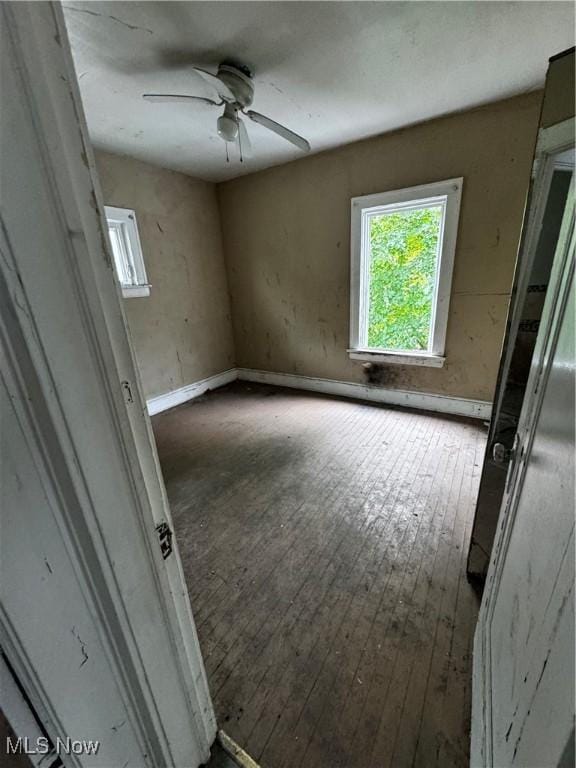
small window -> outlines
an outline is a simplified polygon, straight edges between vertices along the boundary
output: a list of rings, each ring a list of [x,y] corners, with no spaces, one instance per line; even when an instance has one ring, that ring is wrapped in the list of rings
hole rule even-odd
[[[444,363],[445,341],[460,202],[463,179],[458,178],[432,184],[352,199],[351,244],[351,333],[349,354],[352,359],[441,367]]]
[[[150,295],[150,286],[147,281],[145,267],[139,238],[135,212],[129,209],[106,206],[105,210],[108,227],[108,232],[118,278],[122,288],[123,297],[141,297]]]

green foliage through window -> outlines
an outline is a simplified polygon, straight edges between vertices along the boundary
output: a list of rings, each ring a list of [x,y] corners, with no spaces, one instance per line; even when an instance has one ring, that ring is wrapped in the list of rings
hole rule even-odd
[[[430,331],[438,246],[443,210],[441,206],[435,206],[392,211],[370,216],[368,223],[370,247],[369,286],[368,347],[393,350],[427,350]]]

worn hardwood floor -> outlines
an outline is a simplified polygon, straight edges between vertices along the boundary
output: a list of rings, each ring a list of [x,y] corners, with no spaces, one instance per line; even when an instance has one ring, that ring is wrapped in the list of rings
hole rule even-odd
[[[468,762],[472,639],[478,604],[464,573],[486,432],[480,423],[254,385],[235,384],[152,419],[213,699],[221,726],[265,768],[381,768],[466,766]]]

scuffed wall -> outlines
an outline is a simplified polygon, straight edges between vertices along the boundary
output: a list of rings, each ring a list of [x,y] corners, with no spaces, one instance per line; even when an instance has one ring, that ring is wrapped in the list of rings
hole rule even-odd
[[[464,176],[464,186],[446,345],[447,362],[443,369],[390,365],[381,370],[379,382],[384,386],[486,400],[493,397],[542,97],[538,91],[408,128],[218,185],[228,279],[231,293],[237,364],[242,367],[358,382],[366,381],[366,370],[348,358],[349,311],[350,197]]]
[[[235,364],[227,283],[222,249],[221,232],[215,185],[129,158],[96,151],[96,162],[106,204],[135,209],[151,293],[149,297],[124,299],[124,304],[146,397],[162,394],[231,368]]]

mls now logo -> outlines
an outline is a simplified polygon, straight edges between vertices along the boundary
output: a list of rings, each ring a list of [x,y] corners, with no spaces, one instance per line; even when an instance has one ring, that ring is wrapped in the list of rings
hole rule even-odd
[[[53,750],[58,754],[65,754],[84,755],[97,754],[100,744],[98,740],[79,740],[66,737],[65,739],[57,738],[53,748],[47,737],[42,736],[32,740],[27,737],[21,737],[15,738],[7,737],[6,742],[6,750],[7,754],[45,755]]]
[[[100,744],[100,742],[96,740],[73,740],[68,737],[64,739],[57,738],[55,746],[56,752],[58,754],[73,754],[77,755],[84,754],[84,755],[97,754]]]

